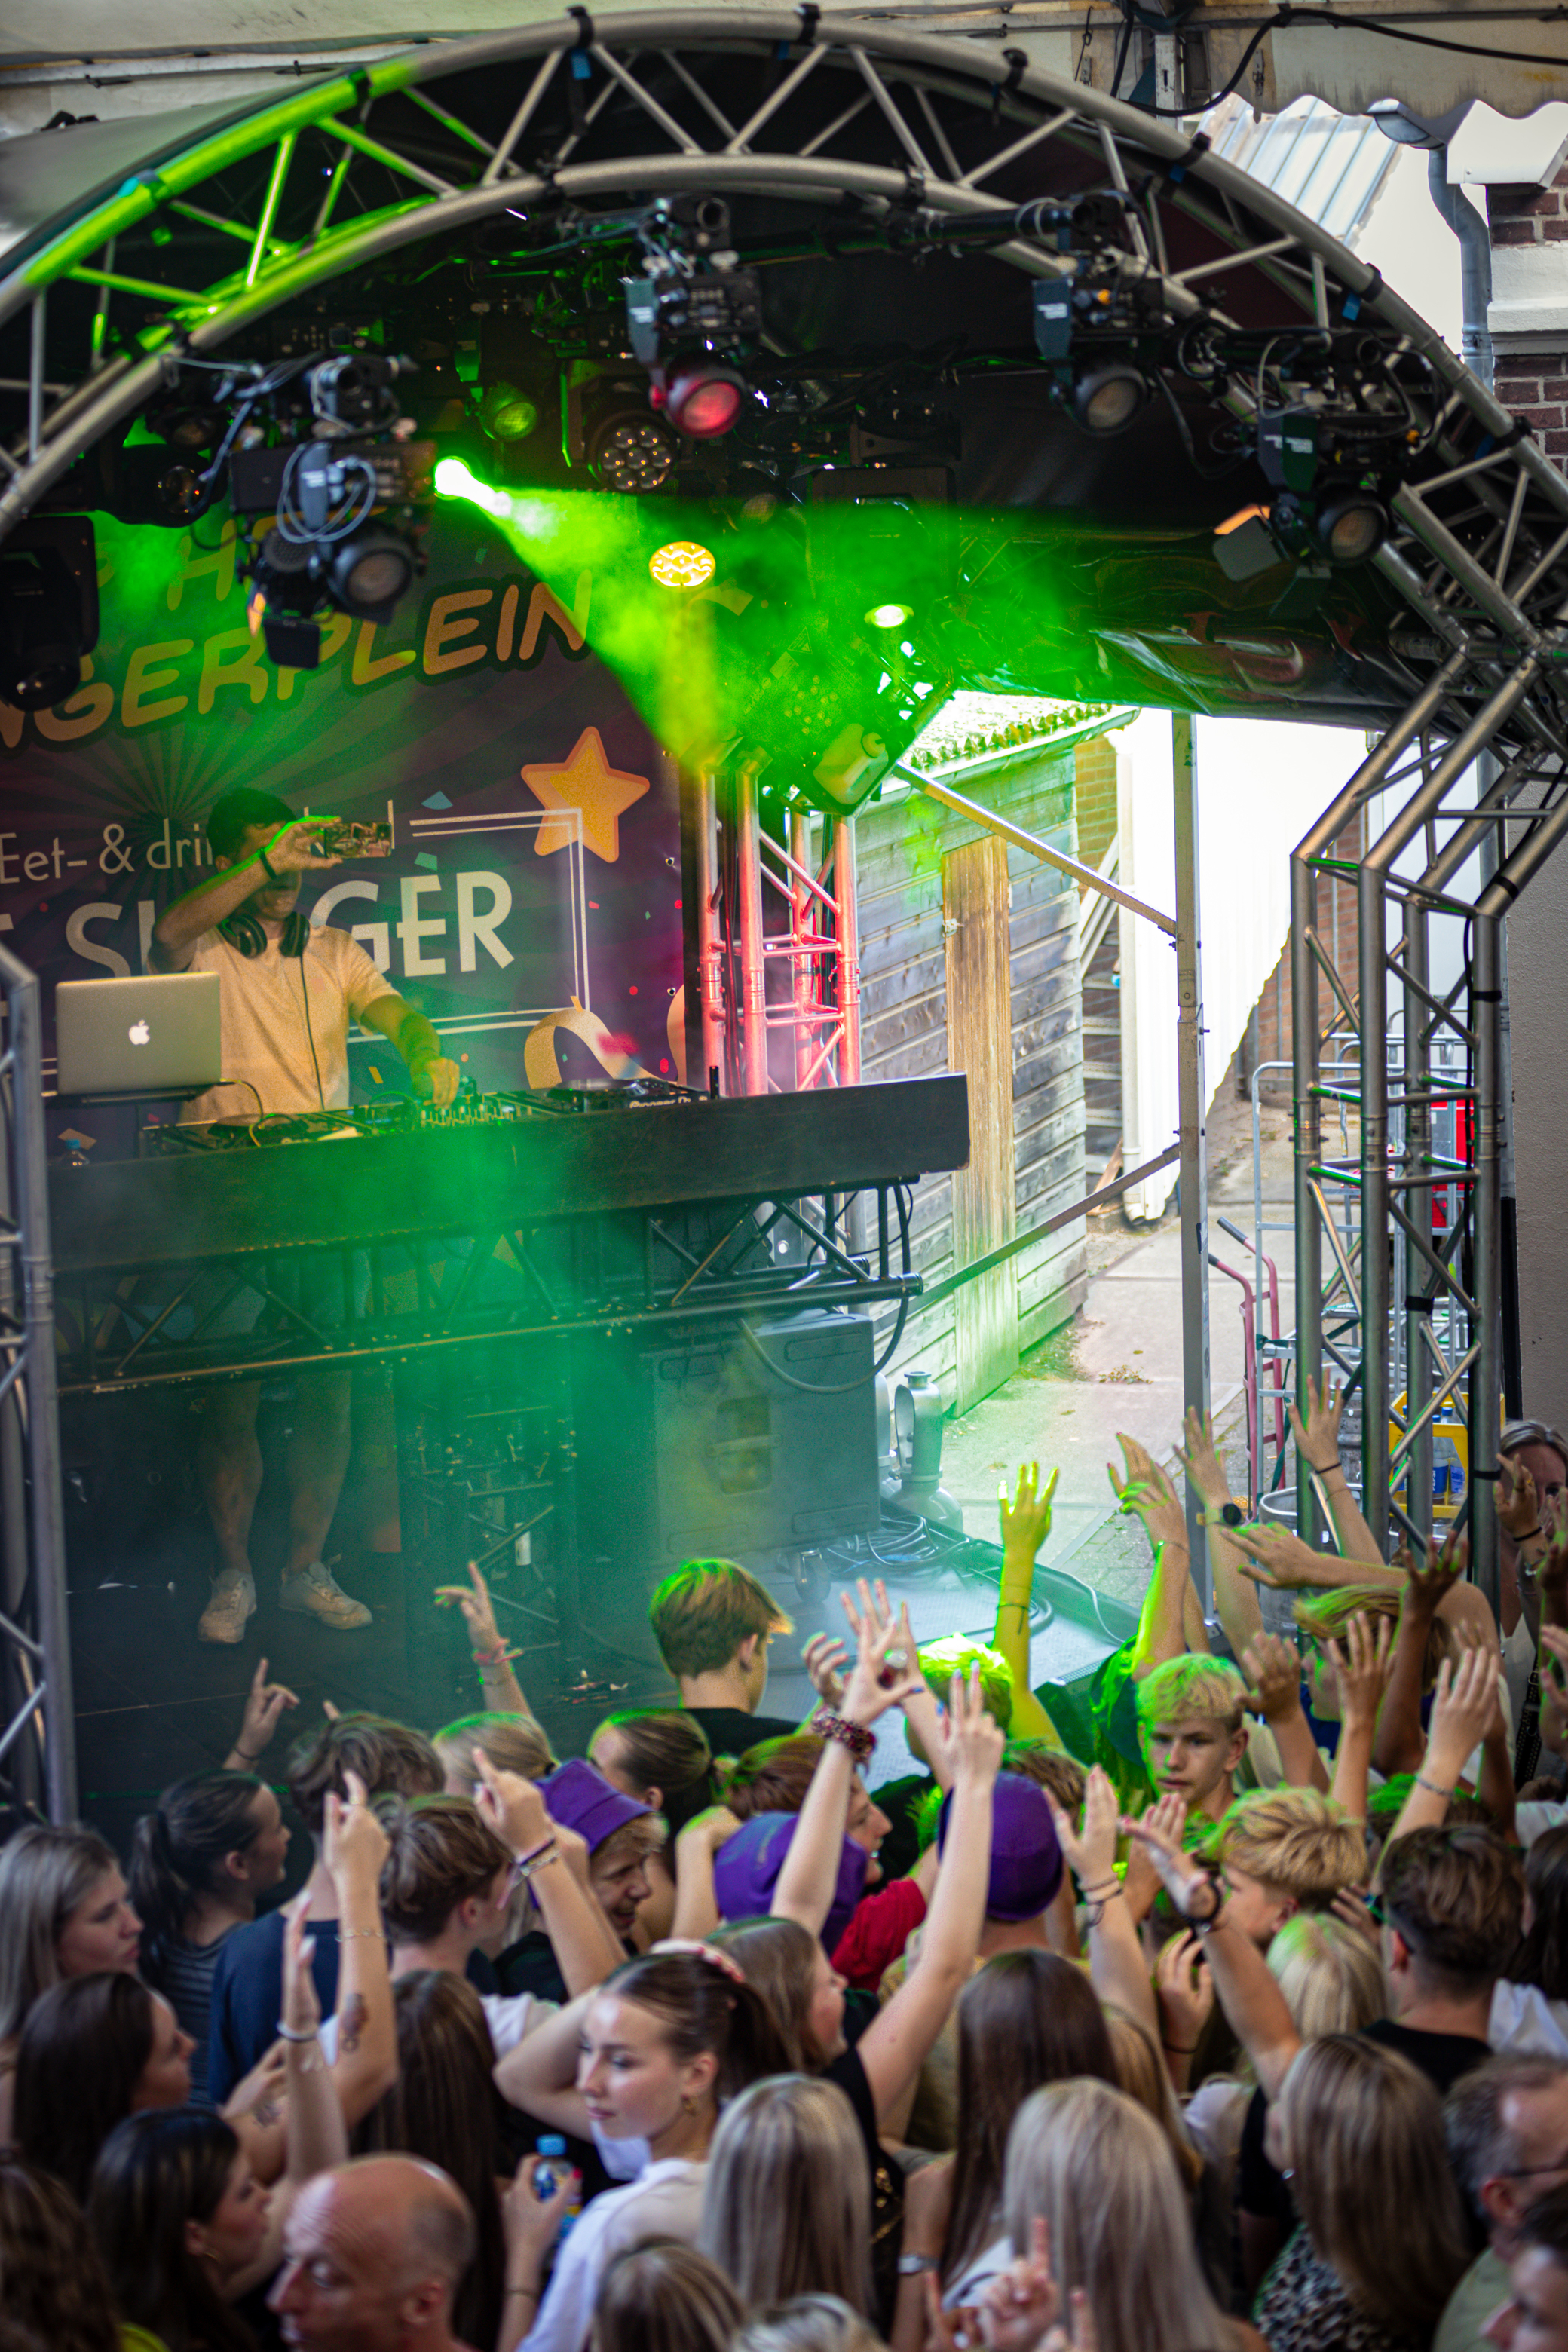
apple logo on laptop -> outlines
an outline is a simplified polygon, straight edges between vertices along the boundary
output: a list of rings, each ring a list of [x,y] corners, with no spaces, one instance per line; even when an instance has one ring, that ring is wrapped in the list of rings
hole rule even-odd
[[[150,1029],[146,1019],[139,1019],[131,1025],[128,1032],[129,1041],[134,1045],[144,1045],[150,1042]]]

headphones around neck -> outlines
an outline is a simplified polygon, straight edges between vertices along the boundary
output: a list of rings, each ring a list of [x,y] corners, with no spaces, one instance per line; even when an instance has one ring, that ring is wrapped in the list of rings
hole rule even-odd
[[[253,959],[264,953],[267,946],[267,935],[260,919],[241,908],[217,926],[221,935],[246,958]],[[307,918],[297,909],[285,921],[279,948],[284,958],[302,958],[309,938],[310,925]]]

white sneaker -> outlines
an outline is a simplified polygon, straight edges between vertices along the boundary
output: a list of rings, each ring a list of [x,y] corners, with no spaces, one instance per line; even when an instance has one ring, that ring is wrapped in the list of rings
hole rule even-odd
[[[211,1597],[198,1622],[198,1641],[209,1643],[237,1644],[244,1637],[247,1622],[257,1607],[254,1578],[249,1572],[228,1570],[220,1573],[213,1581]]]
[[[371,1623],[373,1614],[367,1607],[345,1593],[328,1567],[318,1559],[297,1577],[283,1577],[280,1603],[282,1611],[312,1615],[320,1622],[340,1630],[353,1630]]]

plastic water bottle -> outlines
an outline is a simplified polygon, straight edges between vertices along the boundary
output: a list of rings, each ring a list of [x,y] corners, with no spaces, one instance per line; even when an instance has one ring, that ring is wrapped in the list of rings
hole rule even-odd
[[[534,2174],[534,2191],[540,2201],[547,2201],[568,2176],[565,2138],[560,2135],[544,2134],[537,2139],[537,2151],[540,2160]],[[575,2200],[568,2205],[561,2231],[563,2241],[581,2213],[581,2202]]]

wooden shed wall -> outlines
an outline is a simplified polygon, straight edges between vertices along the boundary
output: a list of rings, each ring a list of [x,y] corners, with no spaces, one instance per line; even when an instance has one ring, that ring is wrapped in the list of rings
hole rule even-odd
[[[1072,881],[1022,851],[1009,849],[1014,1155],[1017,1230],[1038,1223],[1085,1193],[1083,1061],[1078,947],[1079,892]],[[915,793],[906,801],[866,810],[858,822],[864,1076],[867,1082],[939,1073],[949,1067],[942,865],[943,853],[981,836],[973,824]],[[1073,750],[1026,747],[963,769],[956,786],[1070,855],[1077,855]],[[1020,1349],[1030,1347],[1071,1317],[1087,1287],[1085,1226],[1081,1219],[1016,1256]],[[911,1312],[890,1370],[917,1367],[941,1379],[946,1402],[956,1402],[955,1307],[952,1298],[930,1310]],[[952,1186],[946,1177],[926,1180],[915,1191],[914,1263],[931,1284],[953,1271]]]

